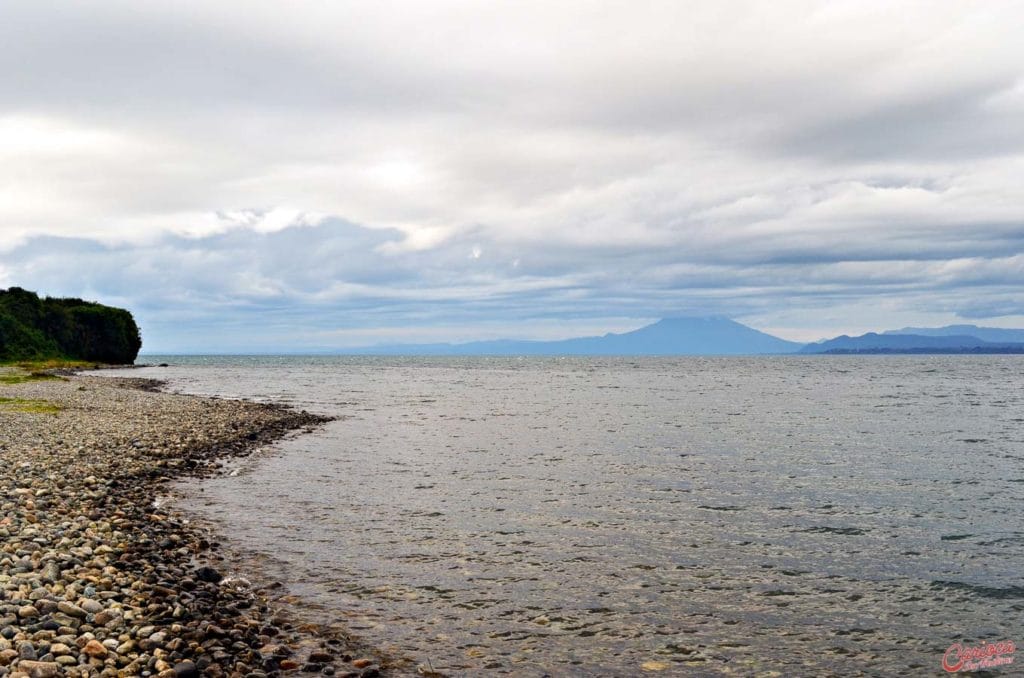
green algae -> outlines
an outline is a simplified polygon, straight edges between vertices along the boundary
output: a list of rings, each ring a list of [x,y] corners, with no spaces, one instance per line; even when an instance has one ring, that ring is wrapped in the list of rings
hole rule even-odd
[[[0,384],[12,385],[38,381],[43,381],[61,379],[58,376],[38,371],[27,372],[18,370],[0,372]]]
[[[62,410],[60,406],[45,400],[16,398],[0,397],[0,411],[12,411],[35,414],[56,414]]]

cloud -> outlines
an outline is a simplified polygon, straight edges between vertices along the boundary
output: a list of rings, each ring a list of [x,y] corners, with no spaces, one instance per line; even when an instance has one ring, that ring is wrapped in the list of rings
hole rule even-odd
[[[168,235],[142,243],[47,237],[33,239],[9,252],[4,277],[54,295],[79,295],[128,306],[136,312],[146,330],[147,350],[273,350],[276,342],[292,350],[339,348],[366,337],[436,338],[440,327],[502,327],[511,336],[549,336],[553,327],[565,334],[591,330],[603,322],[618,330],[650,319],[681,313],[715,313],[723,310],[771,327],[798,310],[815,322],[831,309],[855,306],[861,319],[839,316],[843,322],[871,322],[885,306],[889,317],[921,318],[921,309],[931,309],[932,317],[979,317],[977,308],[1017,314],[1016,293],[1024,282],[1024,256],[893,259],[881,242],[871,258],[859,260],[828,256],[748,265],[714,244],[681,256],[673,249],[575,249],[556,252],[495,241],[481,232],[452,238],[437,247],[422,250],[388,248],[404,235],[397,230],[372,229],[333,219],[259,231],[240,227],[202,236]],[[774,240],[761,245],[767,253]]]
[[[679,312],[719,312],[803,331],[791,311],[822,319],[821,309],[843,304],[864,325],[875,308],[938,319],[1019,309],[1017,256],[1024,252],[1024,49],[1015,31],[1024,15],[1014,3],[864,2],[549,3],[529,0],[500,6],[458,2],[296,3],[184,1],[169,5],[116,0],[55,8],[44,3],[10,0],[0,8],[0,35],[8,68],[0,69],[0,270],[4,283],[114,300],[143,309],[154,340],[173,348],[179,326],[240,342],[269,318],[311,331],[386,329],[401,324],[467,326],[515,317],[525,329],[560,315],[592,328],[597,319],[649,318]]]

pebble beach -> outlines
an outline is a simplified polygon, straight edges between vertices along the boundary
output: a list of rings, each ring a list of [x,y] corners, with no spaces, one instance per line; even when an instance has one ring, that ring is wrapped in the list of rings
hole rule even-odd
[[[0,678],[48,678],[54,676],[149,676],[187,678],[198,676],[273,676],[289,673],[371,677],[398,673],[386,660],[340,632],[304,622],[275,601],[273,593],[232,573],[213,532],[159,501],[173,482],[215,474],[226,459],[247,454],[291,432],[314,428],[326,419],[277,406],[161,393],[158,381],[70,375],[31,375],[9,368],[0,368]]]

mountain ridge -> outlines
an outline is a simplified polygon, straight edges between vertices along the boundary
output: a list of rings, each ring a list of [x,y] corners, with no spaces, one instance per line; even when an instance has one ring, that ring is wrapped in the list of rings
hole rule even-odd
[[[453,344],[390,345],[353,349],[351,353],[387,355],[411,354],[424,355],[585,355],[595,356],[632,355],[666,356],[675,355],[746,355],[795,353],[802,347],[802,343],[788,341],[760,331],[722,316],[684,316],[663,319],[629,332],[547,341],[501,339]]]
[[[957,324],[933,328],[907,327],[897,330],[886,330],[881,334],[892,335],[946,336],[962,335],[971,336],[986,342],[1003,343],[1024,343],[1024,329],[1016,329],[985,327],[969,324]]]
[[[870,332],[863,335],[853,337],[844,335],[820,342],[809,344],[800,350],[800,354],[878,353],[1024,353],[1024,343],[1004,342],[990,342],[971,335],[925,335],[894,333],[885,332],[881,333]]]
[[[723,315],[667,317],[632,331],[548,341],[502,339],[457,343],[380,345],[346,350],[350,354],[363,355],[505,356],[509,355],[532,356],[592,356],[791,355],[882,353],[1024,353],[1024,329],[980,328],[973,325],[953,325],[936,328],[918,328],[921,333],[912,333],[913,328],[868,333],[858,336],[842,335],[817,342],[805,343],[789,341],[750,327]],[[985,337],[977,336],[969,331],[976,331]]]

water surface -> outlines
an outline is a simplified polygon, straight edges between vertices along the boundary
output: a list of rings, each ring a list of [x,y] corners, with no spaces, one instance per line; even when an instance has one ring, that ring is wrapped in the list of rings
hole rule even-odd
[[[170,380],[172,390],[273,401],[343,418],[314,434],[293,438],[245,464],[237,476],[209,480],[194,508],[226,523],[236,545],[266,553],[293,590],[373,642],[454,674],[581,675],[691,674],[706,675],[793,675],[937,673],[942,652],[954,641],[1020,640],[1024,603],[1024,359],[1015,356],[811,357],[685,359],[467,358],[158,358],[174,365],[131,372]]]

